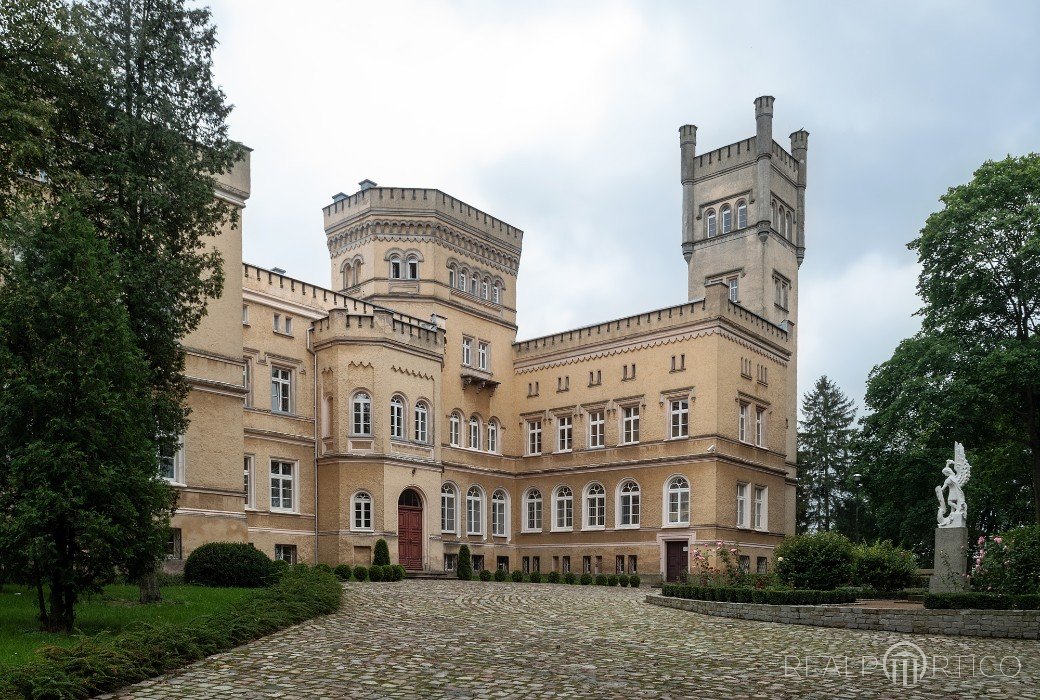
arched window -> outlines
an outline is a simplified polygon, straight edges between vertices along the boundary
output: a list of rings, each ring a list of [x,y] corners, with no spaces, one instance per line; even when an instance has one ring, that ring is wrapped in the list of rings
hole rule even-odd
[[[402,265],[401,258],[397,255],[390,256],[390,278],[395,279],[402,279]]]
[[[356,260],[353,266],[354,273],[353,276],[353,284],[356,285],[360,284],[362,279],[361,275],[362,261],[360,260]]]
[[[787,240],[791,240],[792,236],[792,215],[789,210],[786,214],[784,229],[784,235]]]
[[[332,396],[327,395],[322,402],[322,438],[328,438],[332,436],[332,414],[333,400]]]
[[[483,495],[481,490],[476,486],[471,486],[467,493],[467,534],[474,534],[478,535],[483,533]]]
[[[497,453],[499,449],[498,441],[499,433],[499,427],[497,421],[493,420],[488,421],[487,430],[487,450],[491,453]]]
[[[345,289],[353,285],[351,280],[353,269],[349,262],[345,261],[341,266],[342,284],[342,288]]]
[[[776,225],[775,226],[776,231],[782,235],[783,235],[783,231],[785,216],[785,210],[783,206],[779,206],[778,208]]]
[[[469,448],[479,450],[481,447],[481,430],[480,419],[476,416],[472,416],[469,421]]]
[[[457,509],[456,504],[457,494],[454,486],[450,484],[443,484],[441,491],[441,528],[443,533],[455,533],[457,522]]]
[[[723,205],[720,210],[722,229],[722,233],[729,233],[732,229],[732,212],[729,205]]]
[[[777,205],[774,200],[771,204],[772,222],[773,228],[778,231],[780,230],[778,218],[778,210]]]
[[[449,418],[449,444],[456,447],[461,446],[461,427],[462,419],[461,415],[454,411]]]
[[[667,488],[667,525],[688,525],[690,521],[690,484],[683,476],[677,476],[668,481]]]
[[[542,531],[542,496],[539,490],[533,488],[528,490],[525,495],[524,522],[524,530],[532,532]]]
[[[419,262],[417,256],[411,255],[407,258],[406,267],[407,278],[410,279],[415,280],[419,278]]]
[[[415,405],[414,422],[414,438],[417,442],[424,443],[429,442],[429,424],[428,426],[429,410],[427,404],[421,401]]]
[[[456,266],[452,265],[448,267],[449,275],[449,287],[453,288],[456,287],[457,282],[456,281],[457,271]]]
[[[478,277],[478,273],[474,272],[471,276],[470,285],[471,283],[470,292],[473,296],[477,296],[478,292],[478,283],[479,285]]]
[[[467,272],[465,269],[460,270],[458,279],[459,281],[458,288],[462,291],[467,291],[467,281],[468,277]]]
[[[587,528],[597,528],[605,526],[605,490],[601,483],[593,483],[586,488],[585,501],[585,521],[584,526]]]
[[[362,491],[355,494],[353,498],[353,507],[352,528],[356,530],[370,530],[373,528],[372,519],[372,497],[367,493]]]
[[[705,215],[705,223],[706,237],[713,237],[717,234],[716,223],[716,214],[714,210],[709,210]]]
[[[365,392],[360,392],[354,395],[352,403],[352,427],[351,431],[353,435],[371,435],[372,431],[371,418],[371,400],[369,395]]]
[[[507,498],[506,493],[501,488],[493,492],[491,506],[492,535],[505,537],[508,533],[507,528],[508,519],[507,506]]]
[[[745,200],[740,200],[737,204],[737,228],[742,229],[747,227],[747,206]]]
[[[495,282],[492,287],[492,301],[497,304],[500,303],[500,294],[501,292],[499,284]]]
[[[555,529],[569,529],[573,527],[573,492],[568,486],[561,486],[556,489],[554,496],[554,523]]]
[[[391,399],[390,406],[390,430],[391,438],[400,439],[404,439],[405,435],[404,410],[404,403],[400,396],[395,396]]]
[[[631,480],[624,481],[619,490],[618,523],[620,527],[633,527],[640,525],[640,489],[637,483]]]
[[[482,282],[481,291],[481,298],[487,301],[490,297],[490,281],[488,278],[484,278]]]

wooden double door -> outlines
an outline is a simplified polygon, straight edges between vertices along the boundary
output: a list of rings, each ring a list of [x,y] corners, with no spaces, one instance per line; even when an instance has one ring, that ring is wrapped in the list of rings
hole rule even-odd
[[[408,570],[416,571],[423,569],[423,551],[422,542],[423,520],[423,509],[421,499],[415,491],[410,488],[400,494],[398,510],[398,562]]]

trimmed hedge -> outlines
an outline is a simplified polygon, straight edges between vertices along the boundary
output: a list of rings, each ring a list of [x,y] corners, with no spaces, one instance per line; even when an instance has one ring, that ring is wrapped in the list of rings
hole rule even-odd
[[[618,586],[620,581],[618,575],[607,575],[607,585],[613,587]]]
[[[619,585],[623,587],[628,587],[630,582],[630,578],[628,574],[621,574],[617,576]]]
[[[547,582],[553,584],[557,584],[561,582],[561,577],[559,572],[555,571],[550,571],[546,577]]]
[[[1040,594],[997,594],[977,592],[963,592],[961,593],[944,593],[926,594],[924,598],[924,607],[928,609],[979,609],[1016,610],[1040,610]]]
[[[347,564],[340,564],[335,567],[334,572],[335,576],[341,581],[350,581],[353,577],[353,568]]]
[[[211,542],[203,545],[192,551],[185,562],[184,577],[186,583],[217,587],[232,587],[255,588],[269,586],[275,581],[277,569],[271,559],[260,550],[246,543],[220,542]]]
[[[608,582],[607,575],[602,573],[595,576],[595,584],[601,586],[606,586]]]
[[[480,580],[486,582],[492,580],[492,573],[486,569],[482,569],[479,574]]]
[[[340,607],[342,589],[333,574],[318,570],[285,569],[277,584],[241,601],[219,615],[204,615],[186,623],[157,622],[149,624],[139,623],[116,635],[103,633],[68,648],[48,647],[40,652],[42,659],[8,670],[0,679],[0,698],[87,698],[154,677],[317,616],[332,613]]]
[[[504,569],[499,568],[495,570],[494,574],[494,578],[496,582],[504,582],[508,577],[508,572]]]
[[[388,544],[385,539],[379,538],[375,544],[373,558],[373,565],[383,566],[390,565],[390,556]]]
[[[629,583],[631,587],[636,588],[640,587],[641,583],[641,580],[639,576],[635,574],[629,575]]]
[[[576,584],[578,579],[574,572],[566,572],[563,576],[563,583],[570,585]]]
[[[363,565],[358,565],[354,567],[353,572],[355,580],[361,582],[367,580],[368,576],[368,568]]]
[[[462,544],[459,550],[457,566],[457,575],[458,579],[467,581],[473,579],[473,571],[471,551],[468,545]]]
[[[524,573],[520,570],[515,570],[511,572],[510,577],[513,582],[523,582],[524,578]]]
[[[538,571],[532,571],[529,575],[529,579],[531,583],[542,583],[542,574]]]
[[[844,589],[830,591],[810,590],[782,590],[705,586],[698,586],[687,584],[663,584],[662,589],[662,596],[697,600],[778,605],[803,605],[846,604],[855,602],[856,597],[854,592]]]
[[[368,576],[369,580],[374,582],[378,582],[383,580],[383,567],[380,565],[372,565],[368,570]]]
[[[810,590],[832,590],[851,583],[854,569],[855,548],[849,539],[840,534],[829,531],[785,537],[775,549],[775,573],[784,584],[795,589]]]
[[[593,584],[595,579],[591,573],[586,572],[581,574],[579,581],[581,585],[589,585]]]

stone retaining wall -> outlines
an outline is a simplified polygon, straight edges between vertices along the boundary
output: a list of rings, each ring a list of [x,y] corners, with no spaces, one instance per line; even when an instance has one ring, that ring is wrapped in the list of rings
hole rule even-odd
[[[873,609],[836,605],[775,605],[705,601],[665,597],[658,595],[647,595],[646,602],[656,605],[690,611],[707,615],[748,620],[838,628],[889,631],[920,634],[1029,639],[1040,639],[1040,611],[994,610]]]

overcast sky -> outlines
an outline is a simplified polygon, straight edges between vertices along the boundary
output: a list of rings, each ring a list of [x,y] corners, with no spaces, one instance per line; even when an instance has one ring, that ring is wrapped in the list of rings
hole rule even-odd
[[[438,188],[526,231],[518,290],[519,339],[676,304],[686,300],[686,274],[681,252],[678,126],[696,123],[701,153],[754,134],[753,98],[775,95],[774,137],[782,144],[799,127],[809,130],[806,257],[800,272],[800,393],[826,373],[861,404],[867,373],[917,328],[916,259],[906,248],[947,187],[966,182],[983,160],[1036,151],[1040,142],[1040,2],[531,2],[347,2],[228,0],[212,4],[221,42],[215,58],[217,78],[235,109],[230,119],[233,137],[252,147],[252,194],[245,216],[245,260],[324,286],[331,282],[320,208],[337,192],[353,193],[365,177],[387,186]]]

